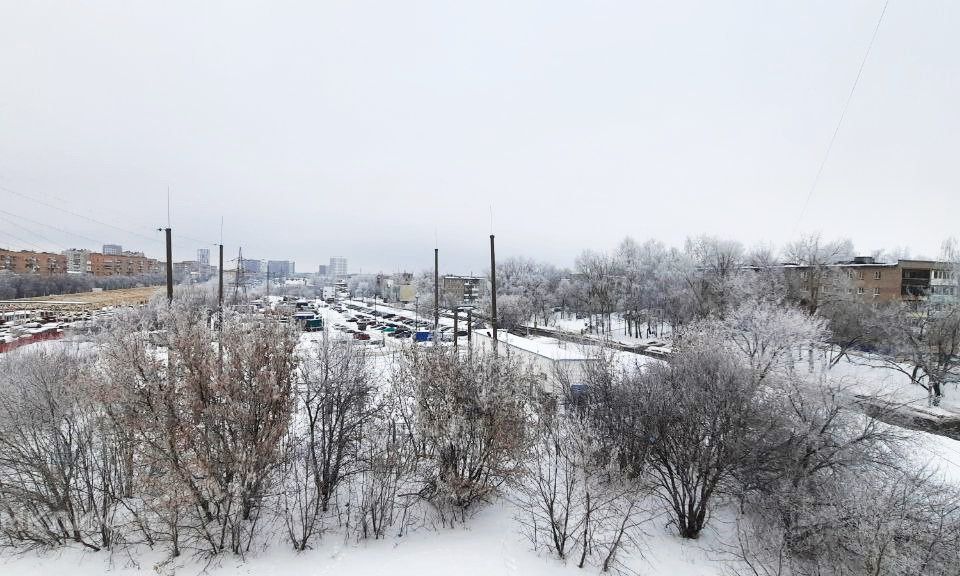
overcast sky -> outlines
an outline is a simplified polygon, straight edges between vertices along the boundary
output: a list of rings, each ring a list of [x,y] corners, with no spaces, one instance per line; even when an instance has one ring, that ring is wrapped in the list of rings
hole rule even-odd
[[[170,186],[176,260],[195,258],[195,249],[218,240],[221,216],[228,255],[296,260],[298,271],[312,270],[333,255],[348,256],[352,273],[429,268],[436,237],[444,270],[465,273],[486,268],[491,206],[499,256],[523,255],[569,265],[581,249],[610,250],[626,235],[680,244],[687,235],[714,234],[752,243],[783,243],[805,231],[852,238],[860,252],[901,245],[934,256],[943,237],[957,235],[960,210],[960,2],[953,0],[892,0],[824,171],[802,221],[799,216],[883,6],[883,0],[757,1],[398,1],[42,1],[0,0],[0,245],[31,249],[118,243],[159,257]]]

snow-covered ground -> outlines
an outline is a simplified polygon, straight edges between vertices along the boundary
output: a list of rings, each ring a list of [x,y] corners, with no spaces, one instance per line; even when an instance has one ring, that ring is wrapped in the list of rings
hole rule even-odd
[[[171,561],[162,550],[136,549],[113,553],[70,548],[14,554],[0,551],[0,573],[4,576],[32,576],[52,574],[87,576],[98,574],[239,574],[253,576],[294,575],[424,576],[457,574],[468,575],[502,575],[558,576],[585,573],[577,569],[575,559],[564,562],[546,554],[535,552],[516,519],[517,510],[505,495],[477,513],[467,524],[456,528],[421,528],[404,536],[364,542],[348,539],[336,528],[326,533],[313,550],[297,554],[285,541],[279,525],[273,537],[243,558],[225,554],[209,563],[185,556]],[[725,551],[735,540],[734,511],[732,505],[719,505],[699,541],[681,540],[670,525],[662,503],[650,500],[651,516],[643,526],[643,541],[638,551],[623,559],[631,572],[645,575],[716,576],[729,573],[734,561]],[[895,371],[868,365],[870,358],[861,356],[854,362],[845,360],[826,373],[845,380],[862,393],[888,393],[903,401],[926,405],[926,392],[909,382],[908,377]],[[917,467],[936,469],[945,480],[960,485],[960,441],[926,433],[909,431],[916,442],[912,456]],[[516,343],[539,351],[550,350],[571,353],[576,345],[545,337],[522,338],[510,335],[523,341]],[[392,338],[384,338],[385,346],[371,346],[377,368],[385,375],[391,359],[402,343]],[[812,370],[811,376],[824,369],[828,357],[821,351],[814,355],[812,368],[806,354],[796,356],[795,370]],[[319,311],[329,326],[346,323],[345,316],[327,307]],[[956,388],[951,388],[942,410],[946,412],[956,409]],[[304,349],[323,337],[321,333],[304,333],[301,339]],[[620,352],[621,360],[657,361],[630,353]],[[61,346],[69,344],[58,342],[44,345]],[[377,331],[372,332],[374,339],[383,336]],[[334,331],[335,337],[351,337]]]
[[[558,576],[598,572],[594,567],[578,571],[575,559],[564,562],[548,555],[535,552],[515,519],[517,509],[505,499],[501,499],[482,510],[465,525],[454,528],[423,528],[404,537],[365,542],[347,541],[335,532],[328,532],[314,549],[298,554],[281,541],[265,546],[242,559],[226,554],[210,562],[183,557],[170,561],[162,552],[147,550],[125,551],[114,554],[67,548],[49,552],[30,552],[14,556],[0,556],[0,572],[5,576],[26,576],[69,574],[73,576],[163,574],[189,574],[269,576],[355,575],[360,576],[489,576],[493,575]],[[641,549],[624,560],[631,570],[643,575],[722,576],[731,560],[723,555],[723,546],[733,536],[732,513],[722,509],[697,541],[684,540],[675,535],[662,516],[650,520],[645,527]]]
[[[279,576],[322,576],[345,575],[368,576],[488,576],[492,575],[559,576],[599,572],[595,567],[583,571],[576,569],[576,560],[561,561],[547,554],[534,552],[515,518],[518,510],[505,498],[500,498],[479,512],[464,525],[456,528],[421,528],[401,538],[392,537],[377,541],[346,540],[338,531],[329,531],[313,549],[297,554],[280,537],[241,558],[225,554],[211,562],[183,557],[170,561],[163,552],[144,549],[123,551],[114,554],[71,548],[18,554],[0,553],[0,574],[7,576],[61,575],[84,576],[115,574],[119,576],[153,574]],[[735,542],[734,505],[725,503],[716,510],[701,537],[695,541],[680,539],[667,523],[667,516],[654,511],[643,527],[641,548],[623,560],[631,572],[646,576],[726,576],[736,564],[726,551]],[[945,479],[960,484],[960,441],[918,432],[913,434],[919,442],[915,457],[918,466],[937,467]]]
[[[611,321],[611,330],[607,332],[589,332],[587,318],[578,319],[574,316],[569,314],[565,315],[555,314],[548,326],[574,335],[590,335],[608,339],[625,344],[633,345],[640,344],[648,344],[652,342],[669,343],[671,336],[671,331],[668,325],[661,326],[657,325],[650,327],[650,335],[647,336],[647,325],[640,325],[641,337],[635,337],[627,334],[627,325],[621,314],[613,314]]]

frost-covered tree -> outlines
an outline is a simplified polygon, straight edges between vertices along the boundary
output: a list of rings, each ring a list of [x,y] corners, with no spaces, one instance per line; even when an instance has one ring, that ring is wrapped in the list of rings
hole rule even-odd
[[[821,318],[812,316],[797,308],[767,300],[756,302],[747,302],[735,308],[723,319],[711,319],[692,323],[681,331],[680,346],[718,346],[731,351],[752,369],[755,379],[760,382],[775,372],[785,372],[790,365],[791,352],[803,347],[807,347],[826,341],[829,335],[825,321]]]
[[[456,520],[464,520],[468,512],[487,499],[506,481],[520,472],[520,459],[527,442],[527,401],[529,391],[541,385],[531,373],[511,358],[479,353],[462,357],[454,351],[439,347],[413,347],[405,352],[392,377],[398,394],[408,402],[399,405],[407,433],[429,463],[422,468],[424,482],[419,494],[436,508],[442,523],[452,524]]]
[[[848,239],[824,241],[819,234],[810,234],[786,245],[783,250],[783,256],[787,262],[803,267],[805,277],[798,279],[789,287],[793,296],[807,307],[811,313],[816,312],[823,300],[830,294],[837,294],[838,290],[830,288],[837,279],[830,266],[839,262],[848,261],[853,257],[853,243]]]

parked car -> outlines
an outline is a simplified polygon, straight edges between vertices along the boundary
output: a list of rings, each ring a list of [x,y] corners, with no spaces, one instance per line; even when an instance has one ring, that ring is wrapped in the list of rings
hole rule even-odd
[[[357,332],[353,334],[353,338],[357,340],[366,341],[370,340],[371,339],[370,335],[364,332]]]

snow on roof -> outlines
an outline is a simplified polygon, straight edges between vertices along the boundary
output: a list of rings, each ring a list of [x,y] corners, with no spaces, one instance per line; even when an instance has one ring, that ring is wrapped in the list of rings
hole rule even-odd
[[[555,361],[596,361],[596,347],[571,343],[552,338],[539,336],[529,337],[522,337],[503,331],[498,331],[498,341],[518,349]],[[474,332],[484,338],[492,339],[488,329]]]

